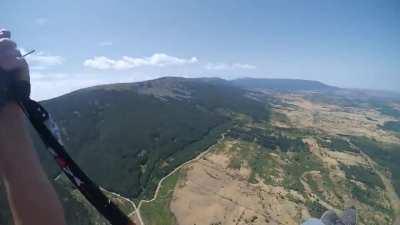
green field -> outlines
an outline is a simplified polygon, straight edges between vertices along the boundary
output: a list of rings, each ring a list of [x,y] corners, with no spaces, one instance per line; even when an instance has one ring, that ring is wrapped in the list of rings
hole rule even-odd
[[[384,143],[371,139],[364,137],[351,137],[351,142],[380,165],[383,168],[388,171],[392,175],[391,179],[398,195],[400,195],[400,153],[399,148],[400,150],[400,145],[396,144],[390,144]]]
[[[173,196],[174,189],[178,181],[181,176],[181,172],[178,171],[164,180],[161,187],[157,197],[155,200],[149,203],[143,203],[140,209],[140,212],[143,220],[146,225],[175,225],[176,221],[174,216],[171,212],[169,206]]]
[[[381,126],[382,129],[400,133],[400,121],[387,121],[389,122],[385,122],[383,126]]]

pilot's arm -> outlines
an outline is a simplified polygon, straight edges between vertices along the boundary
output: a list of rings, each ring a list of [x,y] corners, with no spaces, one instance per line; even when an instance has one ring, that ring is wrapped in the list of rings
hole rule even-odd
[[[10,88],[4,78],[14,73],[19,78],[29,82],[29,70],[26,61],[23,59],[14,42],[10,40],[10,32],[0,29],[0,115],[0,176],[6,190],[15,225],[65,225],[63,209],[52,186],[44,173],[32,144],[32,142],[27,132],[26,120],[22,111],[18,105],[7,96],[4,95],[4,90]]]

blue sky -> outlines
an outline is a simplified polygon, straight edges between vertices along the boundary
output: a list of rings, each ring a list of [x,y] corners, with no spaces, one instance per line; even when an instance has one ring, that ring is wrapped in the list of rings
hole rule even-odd
[[[230,79],[241,77],[296,78],[316,80],[343,87],[400,90],[400,0],[378,0],[303,0],[290,1],[280,0],[197,0],[168,0],[152,1],[116,0],[112,1],[44,0],[0,0],[0,26],[11,30],[21,50],[37,49],[37,53],[28,57],[31,67],[33,86],[33,97],[40,99],[50,98],[83,87],[107,83],[139,81],[169,75],[193,77],[204,76],[217,76]]]

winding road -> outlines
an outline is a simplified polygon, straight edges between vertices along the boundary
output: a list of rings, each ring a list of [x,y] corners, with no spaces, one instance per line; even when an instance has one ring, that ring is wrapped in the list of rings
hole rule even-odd
[[[145,203],[150,203],[154,201],[158,198],[159,193],[163,183],[166,179],[173,175],[177,172],[182,168],[190,164],[199,160],[211,151],[216,144],[212,145],[206,150],[198,155],[194,158],[182,164],[165,176],[159,181],[155,192],[153,196],[150,200],[142,200],[136,205],[133,201],[128,198],[124,197],[119,194],[105,190],[103,187],[102,190],[106,191],[111,194],[130,203],[134,210],[128,215],[131,219],[135,214],[140,225],[145,225],[141,216],[140,212],[141,206]],[[365,158],[381,179],[383,182],[386,190],[387,190],[389,198],[393,208],[395,209],[395,213],[396,217],[394,220],[393,225],[400,225],[400,200],[390,180],[376,168],[376,164],[369,156],[362,152],[362,156]],[[225,138],[225,133],[223,133],[217,143],[221,143]]]
[[[160,180],[157,186],[157,188],[152,199],[148,200],[141,200],[136,208],[136,204],[131,201],[121,196],[123,198],[130,202],[134,205],[135,210],[130,214],[129,213],[129,217],[133,216],[135,214],[137,217],[140,223],[140,225],[145,225],[141,217],[140,210],[141,207],[143,203],[150,203],[156,200],[163,182],[169,177],[178,171],[183,167],[191,163],[199,160],[200,159],[212,150],[215,145],[215,144],[210,146],[207,150],[201,153],[196,157],[191,160],[184,163],[179,166],[172,171],[167,175]],[[222,142],[225,138],[225,133],[223,133],[217,143],[217,144]],[[119,196],[121,195],[115,194]]]

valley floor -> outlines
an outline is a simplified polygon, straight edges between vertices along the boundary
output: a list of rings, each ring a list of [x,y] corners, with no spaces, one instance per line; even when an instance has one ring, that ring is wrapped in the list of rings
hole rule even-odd
[[[378,129],[379,124],[391,119],[373,111],[363,112],[358,109],[348,110],[337,113],[333,110],[342,110],[328,105],[316,105],[303,99],[299,102],[294,101],[292,96],[284,97],[297,107],[295,111],[280,108],[275,111],[284,115],[283,120],[274,119],[274,127],[291,128],[312,128],[319,131],[318,135],[308,134],[301,137],[308,150],[304,152],[278,152],[257,144],[257,137],[251,142],[235,138],[223,138],[215,145],[194,159],[182,165],[162,180],[153,199],[139,202],[138,212],[142,215],[144,225],[160,225],[187,224],[206,225],[279,224],[298,225],[307,218],[320,216],[327,209],[332,209],[340,213],[343,208],[353,205],[358,209],[359,224],[398,224],[399,220],[400,202],[389,174],[365,153],[327,146],[319,138],[350,134],[377,138],[382,137],[385,142],[393,144],[400,143],[397,136]],[[354,177],[350,170],[355,170],[362,174],[371,174],[371,178]],[[370,201],[354,193],[355,190],[360,190],[369,195]],[[255,127],[265,129],[262,124],[248,123],[248,130]],[[299,117],[312,119],[302,121]],[[302,162],[296,167],[298,159]],[[351,122],[351,126],[343,124]],[[371,120],[364,117],[375,118]],[[316,116],[315,107],[318,112]]]

